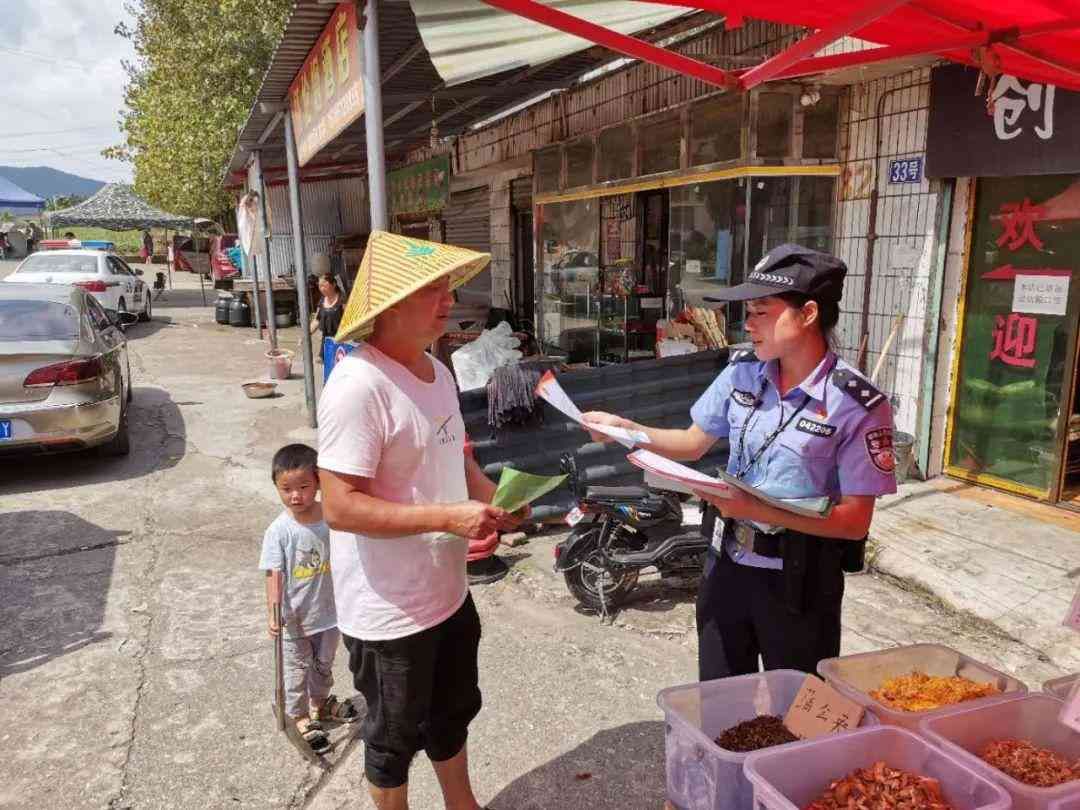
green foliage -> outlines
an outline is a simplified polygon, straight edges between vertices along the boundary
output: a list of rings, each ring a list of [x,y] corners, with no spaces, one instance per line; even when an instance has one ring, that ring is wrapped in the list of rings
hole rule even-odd
[[[63,227],[55,228],[55,238],[63,238],[66,233],[71,232],[78,240],[97,240],[110,241],[114,243],[116,252],[122,255],[137,255],[142,247],[142,234],[141,230],[115,231],[92,227]]]
[[[85,201],[86,198],[78,195],[57,195],[46,200],[45,207],[45,211],[52,211],[61,210],[76,205],[81,202]]]
[[[132,41],[137,57],[135,63],[125,65],[129,77],[121,126],[127,143],[105,151],[108,156],[134,163],[135,192],[165,211],[192,216],[211,216],[231,207],[231,200],[221,183],[225,167],[234,147],[238,129],[246,119],[292,4],[289,0],[130,0],[128,10],[136,21],[134,27],[119,26],[116,33]]]

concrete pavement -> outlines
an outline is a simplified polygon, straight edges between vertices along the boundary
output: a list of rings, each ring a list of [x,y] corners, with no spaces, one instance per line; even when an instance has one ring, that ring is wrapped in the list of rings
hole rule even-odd
[[[238,382],[263,375],[263,350],[252,331],[217,326],[188,277],[178,276],[179,287],[156,305],[156,320],[130,330],[135,392],[131,457],[117,461],[78,456],[8,463],[0,472],[0,745],[0,807],[114,808],[371,807],[363,785],[361,752],[348,727],[334,730],[335,748],[324,769],[308,767],[273,729],[270,708],[272,668],[257,561],[261,533],[280,508],[269,480],[269,460],[275,448],[290,440],[314,441],[304,424],[302,380],[288,380],[275,400],[246,400]],[[554,534],[502,552],[513,570],[503,582],[473,590],[485,628],[480,658],[485,707],[472,729],[470,751],[478,796],[494,810],[659,808],[664,794],[663,721],[654,699],[661,688],[694,680],[696,665],[692,594],[649,581],[610,627],[579,612],[550,567]],[[1044,654],[1033,637],[1010,634],[885,577],[861,574],[848,579],[843,649],[852,652],[917,641],[941,641],[1016,674],[1033,686],[1063,670],[1064,656]],[[431,810],[442,806],[431,770],[421,755],[413,770],[413,808]],[[343,656],[338,657],[338,694],[353,693]]]

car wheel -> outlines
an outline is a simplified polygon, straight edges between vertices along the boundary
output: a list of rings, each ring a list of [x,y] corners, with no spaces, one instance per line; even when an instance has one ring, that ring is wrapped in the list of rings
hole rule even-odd
[[[141,322],[150,322],[152,318],[152,308],[151,297],[148,290],[144,295],[145,297],[145,304],[142,312],[138,317]]]
[[[107,443],[99,447],[99,451],[102,456],[109,457],[119,457],[128,455],[130,451],[130,442],[128,420],[128,408],[122,405],[120,418],[116,435]]]

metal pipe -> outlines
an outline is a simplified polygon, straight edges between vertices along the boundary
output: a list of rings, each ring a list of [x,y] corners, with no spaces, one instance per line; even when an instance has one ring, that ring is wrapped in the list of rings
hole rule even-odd
[[[364,120],[366,141],[371,221],[371,230],[388,230],[388,214],[386,188],[386,169],[379,47],[378,18],[378,0],[367,0],[365,6],[365,17],[363,34],[364,54],[364,71],[363,76],[365,109]]]
[[[277,350],[277,340],[273,293],[272,271],[270,258],[271,254],[271,238],[270,227],[267,210],[266,186],[261,161],[261,152],[257,149],[253,155],[256,178],[260,221],[263,235],[265,263],[266,289],[267,331],[271,350]]]
[[[295,269],[295,279],[298,303],[301,338],[300,345],[303,363],[305,387],[305,395],[310,427],[317,427],[317,417],[311,336],[309,325],[310,311],[308,301],[306,260],[302,217],[297,154],[291,114],[284,117],[287,167]]]

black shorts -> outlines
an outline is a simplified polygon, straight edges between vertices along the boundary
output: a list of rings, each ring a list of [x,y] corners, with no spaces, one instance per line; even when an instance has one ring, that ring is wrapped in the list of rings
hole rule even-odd
[[[374,786],[393,789],[405,784],[412,759],[419,750],[424,750],[432,761],[439,762],[453,758],[466,744],[468,725],[481,709],[477,659],[481,630],[480,620],[470,593],[459,610],[439,625],[403,638],[389,640],[363,641],[343,634],[356,689],[362,693],[367,703],[367,712],[361,727],[361,735],[365,743],[365,776]]]

